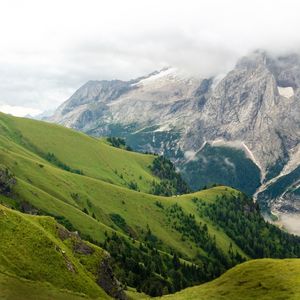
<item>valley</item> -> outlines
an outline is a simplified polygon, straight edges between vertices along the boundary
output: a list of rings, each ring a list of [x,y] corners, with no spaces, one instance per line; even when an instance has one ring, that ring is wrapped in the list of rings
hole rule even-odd
[[[2,235],[0,267],[2,285],[17,284],[24,293],[34,292],[44,298],[73,299],[84,297],[108,299],[110,294],[119,299],[142,296],[141,292],[150,296],[159,296],[204,283],[218,277],[234,266],[254,258],[295,258],[300,256],[300,237],[291,235],[264,221],[257,205],[246,195],[232,188],[221,185],[186,194],[181,194],[188,189],[169,161],[155,155],[137,153],[123,147],[122,141],[99,139],[54,124],[0,114],[1,198],[1,220]],[[15,291],[1,290],[5,297],[19,297]],[[114,281],[106,280],[106,272],[114,272]],[[105,270],[104,274],[99,271],[104,264]]]

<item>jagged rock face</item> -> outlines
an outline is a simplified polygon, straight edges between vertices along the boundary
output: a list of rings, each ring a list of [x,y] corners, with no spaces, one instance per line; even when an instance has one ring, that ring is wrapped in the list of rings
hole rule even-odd
[[[84,129],[90,123],[104,116],[108,111],[107,103],[115,99],[132,88],[129,83],[117,80],[112,81],[90,81],[88,82],[73,94],[71,98],[59,107],[52,118],[53,121],[64,124],[69,127],[73,127],[79,129]]]
[[[213,91],[203,110],[199,115],[199,119],[191,125],[189,134],[191,141],[187,141],[191,148],[194,144],[193,141],[198,136],[200,130],[203,140],[212,141],[218,139],[222,139],[225,141],[243,141],[253,154],[262,171],[263,178],[270,167],[274,165],[278,160],[284,160],[287,153],[292,149],[297,146],[299,139],[299,107],[299,83],[296,79],[291,82],[286,81],[296,94],[288,98],[279,94],[277,78],[294,78],[299,75],[299,68],[294,71],[290,68],[289,71],[282,71],[283,65],[281,60],[279,65],[282,70],[272,74],[273,69],[280,69],[276,66],[277,61],[268,59],[267,55],[260,53],[255,53],[253,56],[241,59],[234,70],[229,73],[216,87]],[[287,76],[282,74],[290,74]]]
[[[100,128],[99,124],[105,125],[113,123],[127,124],[138,123],[139,127],[144,126],[159,124],[166,122],[177,123],[174,119],[179,116],[186,117],[192,113],[191,109],[195,99],[195,94],[201,83],[202,79],[191,78],[179,73],[173,68],[168,68],[139,79],[125,82],[115,80],[110,82],[104,81],[90,81],[79,89],[75,93],[72,97],[60,106],[50,120],[69,127],[85,130],[99,130],[105,134],[106,129]]]
[[[98,273],[97,283],[106,291],[106,293],[113,297],[114,299],[121,300],[127,300],[128,298],[124,291],[124,290],[121,284],[116,278],[113,272],[110,262],[110,257],[107,253],[107,257],[103,259],[100,263]]]
[[[259,169],[261,184],[256,181],[248,192],[253,194],[255,189],[259,187],[255,196],[259,201],[261,192],[269,188],[280,178],[293,172],[300,163],[300,56],[294,55],[274,58],[263,52],[258,51],[239,60],[234,69],[227,74],[221,81],[211,78],[204,79],[191,77],[173,68],[169,68],[132,81],[91,81],[82,87],[58,109],[50,120],[95,135],[123,135],[135,149],[163,153],[170,157],[184,173],[199,170],[200,174],[204,164],[209,164],[203,150],[206,144],[216,147],[230,147],[237,151],[244,150],[245,159],[250,159]],[[262,200],[267,207],[273,206],[278,208],[278,201],[282,203],[282,194],[266,198],[262,192]],[[228,168],[241,168],[232,157],[223,157],[224,162],[221,171],[226,172],[224,165],[228,164]],[[200,183],[194,183],[194,188],[201,187]],[[215,181],[212,173],[209,180]],[[298,177],[293,182],[293,187],[298,181]],[[221,166],[213,162],[213,167]],[[240,185],[233,183],[237,187],[244,189]],[[288,183],[283,192],[290,187]],[[221,183],[228,183],[225,178]],[[289,200],[289,204],[296,202]],[[300,207],[295,204],[294,208]]]

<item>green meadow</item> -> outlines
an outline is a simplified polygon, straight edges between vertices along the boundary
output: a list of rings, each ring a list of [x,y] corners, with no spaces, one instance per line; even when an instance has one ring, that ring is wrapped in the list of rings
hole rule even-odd
[[[181,291],[166,297],[174,299],[247,299],[251,296],[261,299],[277,299],[270,297],[276,295],[299,295],[299,289],[291,287],[292,280],[299,281],[299,260],[249,260],[253,258],[268,257],[272,248],[276,246],[276,255],[271,257],[298,257],[299,244],[297,239],[264,222],[256,206],[240,192],[229,187],[219,186],[189,194],[166,197],[150,194],[154,182],[158,184],[164,180],[154,175],[150,168],[156,156],[113,147],[105,139],[97,139],[63,127],[43,122],[0,114],[0,170],[8,170],[14,179],[9,191],[0,196],[0,224],[1,232],[0,255],[0,298],[16,300],[23,294],[23,299],[106,299],[110,298],[99,285],[99,264],[111,253],[110,265],[130,298],[139,299],[148,295],[156,296]],[[253,243],[242,244],[244,233],[238,229],[249,225],[249,234],[256,233],[258,239]],[[75,235],[89,242],[80,241],[92,252],[87,254],[78,253],[74,247]],[[60,230],[67,232],[67,239],[59,236]],[[281,268],[286,275],[279,276]],[[233,223],[237,218],[240,226]],[[263,298],[263,290],[267,296]]]

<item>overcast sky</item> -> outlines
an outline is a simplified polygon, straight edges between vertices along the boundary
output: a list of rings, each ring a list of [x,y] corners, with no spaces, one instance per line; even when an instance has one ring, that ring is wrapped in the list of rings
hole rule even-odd
[[[53,109],[68,98],[78,88],[90,79],[130,79],[170,65],[175,66],[200,76],[210,76],[224,73],[232,67],[238,58],[258,48],[270,51],[274,54],[282,54],[290,52],[300,52],[300,0],[199,0],[195,1],[185,0],[181,1],[171,0],[119,0],[87,0],[83,1],[71,0],[0,0],[0,110],[18,115],[33,114],[46,110]]]

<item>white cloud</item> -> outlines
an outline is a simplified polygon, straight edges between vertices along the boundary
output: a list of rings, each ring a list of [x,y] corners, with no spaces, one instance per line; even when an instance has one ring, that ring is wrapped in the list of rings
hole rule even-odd
[[[230,0],[187,0],[183,1],[169,0],[160,1],[120,0],[103,1],[95,0],[51,0],[16,0],[0,1],[0,96],[3,104],[30,107],[43,110],[55,107],[69,96],[72,92],[89,79],[111,79],[115,78],[128,79],[145,74],[166,65],[172,65],[203,76],[209,76],[225,72],[233,66],[237,58],[257,48],[262,48],[276,54],[300,50],[300,37],[298,33],[300,4],[299,0],[246,0],[242,1]]]
[[[186,151],[184,154],[184,156],[187,160],[192,161],[197,160],[196,153],[197,155],[197,152],[190,150],[192,151]]]
[[[29,115],[31,116],[35,116],[41,113],[43,111],[36,109],[34,109],[26,107],[18,106],[4,105],[0,105],[0,112],[6,113],[9,114],[16,116],[23,117]]]
[[[235,164],[231,162],[231,161],[227,156],[225,159],[224,157],[224,162],[225,164],[233,169],[237,168],[236,167]]]

